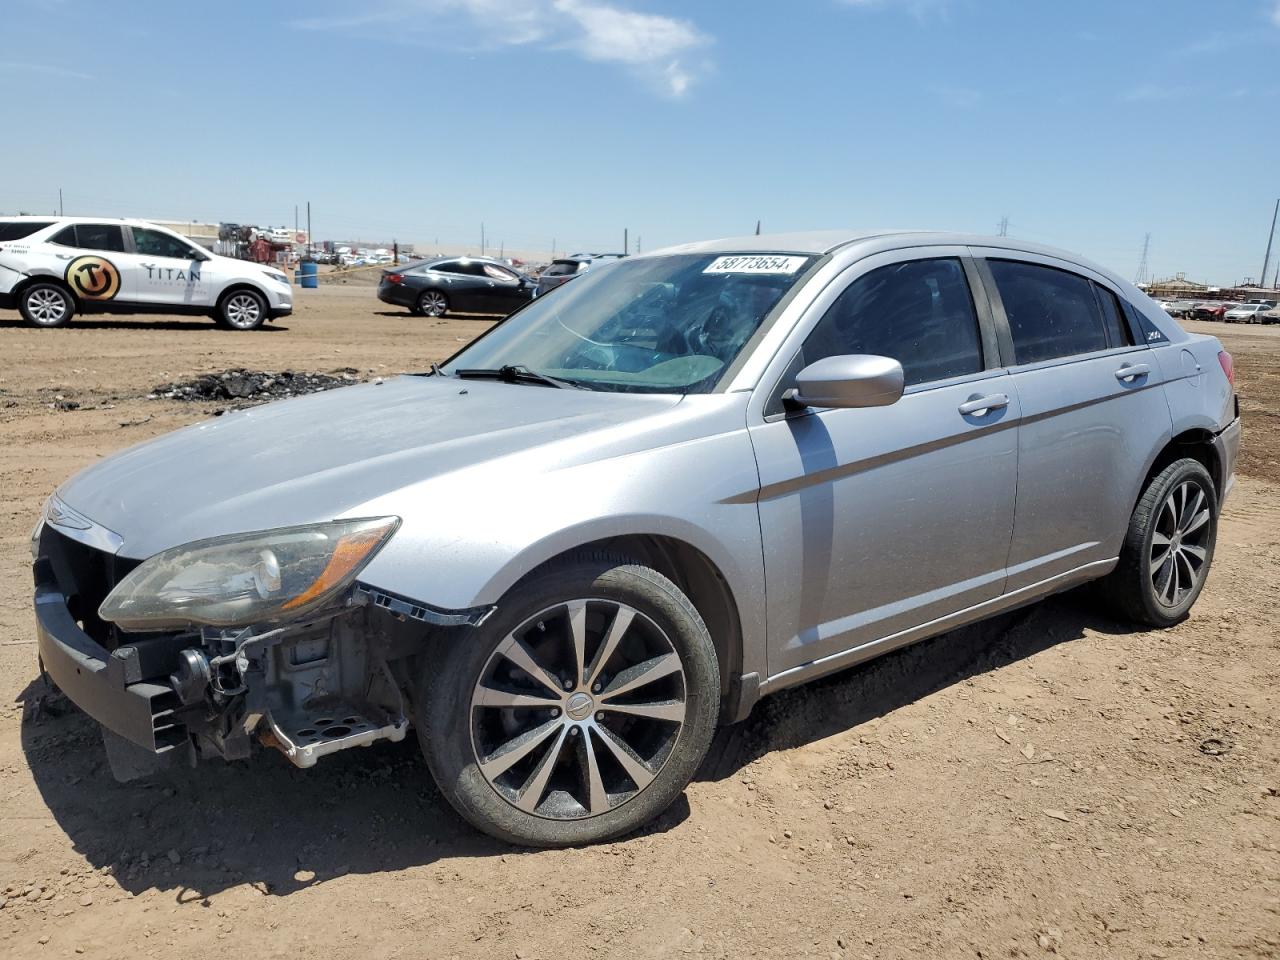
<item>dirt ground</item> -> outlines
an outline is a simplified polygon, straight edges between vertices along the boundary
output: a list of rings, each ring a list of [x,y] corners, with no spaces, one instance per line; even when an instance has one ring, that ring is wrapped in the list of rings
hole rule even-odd
[[[259,334],[226,333],[196,320],[77,320],[69,330],[35,331],[0,313],[0,957],[145,957],[522,958],[687,956],[889,958],[1059,956],[1079,958],[1280,957],[1280,646],[1276,637],[1280,564],[1280,328],[1206,326],[1233,350],[1247,423],[1241,479],[1224,515],[1213,575],[1190,620],[1164,633],[1137,632],[1100,614],[1079,594],[1067,594],[977,628],[957,632],[760,704],[747,723],[722,733],[704,770],[680,802],[644,834],[592,849],[532,853],[493,842],[466,827],[439,798],[411,743],[338,754],[304,774],[270,751],[243,765],[211,765],[158,782],[114,783],[95,727],[78,713],[45,709],[33,640],[27,537],[43,498],[67,475],[106,453],[208,415],[218,406],[146,398],[157,384],[232,367],[389,375],[440,360],[486,326],[481,319],[418,319],[379,305],[366,287],[302,291],[297,315]]]

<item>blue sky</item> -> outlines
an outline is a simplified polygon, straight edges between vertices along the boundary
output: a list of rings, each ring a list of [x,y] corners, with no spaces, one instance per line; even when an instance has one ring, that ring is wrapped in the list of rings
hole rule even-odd
[[[624,225],[646,247],[751,231],[759,218],[767,231],[830,227],[923,227],[991,233],[1006,215],[1010,234],[1077,250],[1131,277],[1137,270],[1144,234],[1151,233],[1151,270],[1226,283],[1258,274],[1279,182],[1280,0],[795,0],[786,3],[647,0],[389,0],[183,4],[94,0],[6,0],[0,68],[0,210],[47,212],[62,187],[68,212],[292,224],[294,205],[311,199],[317,236],[476,244],[482,220],[490,240],[512,249],[618,248]]]

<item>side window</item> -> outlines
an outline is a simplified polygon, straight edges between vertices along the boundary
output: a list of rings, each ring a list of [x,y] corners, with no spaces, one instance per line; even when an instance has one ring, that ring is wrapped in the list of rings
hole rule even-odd
[[[1123,307],[1131,322],[1142,334],[1146,343],[1163,343],[1168,342],[1168,338],[1144,313],[1127,301],[1123,301]]]
[[[1015,261],[990,260],[989,265],[1007,315],[1017,364],[1023,364],[1104,350],[1108,345],[1100,310],[1089,280],[1059,269]]]
[[[1095,283],[1094,287],[1101,308],[1104,325],[1110,346],[1114,348],[1133,345],[1133,340],[1128,325],[1125,320],[1116,297],[1111,291]]]
[[[63,246],[72,247],[77,247],[78,243],[76,235],[76,225],[69,225],[49,238],[47,242]]]
[[[193,252],[191,247],[183,241],[162,232],[145,228],[132,227],[135,250],[137,254],[146,256],[163,257],[182,259],[191,259]]]
[[[491,279],[507,283],[513,283],[517,282],[517,278],[514,274],[507,270],[494,264],[487,263],[483,265],[484,274]]]
[[[983,367],[979,326],[962,263],[955,259],[912,260],[879,268],[855,280],[835,301],[806,340],[802,352],[804,366],[829,356],[856,354],[882,355],[897,359],[902,364],[907,386],[981,371]]]
[[[83,249],[118,252],[124,252],[124,245],[122,228],[117,225],[105,224],[78,224],[75,228],[77,240],[77,246]]]
[[[38,231],[53,225],[52,221],[47,222],[27,221],[0,221],[0,242],[6,242],[19,240],[25,238]]]

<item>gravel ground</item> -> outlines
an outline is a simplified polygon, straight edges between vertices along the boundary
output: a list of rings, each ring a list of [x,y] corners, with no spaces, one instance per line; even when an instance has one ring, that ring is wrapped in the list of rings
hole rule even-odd
[[[1224,517],[1213,575],[1190,620],[1164,633],[1137,632],[1100,614],[1080,594],[1069,594],[762,702],[747,723],[722,733],[703,772],[674,808],[642,835],[588,850],[528,852],[480,837],[450,813],[410,743],[337,755],[304,774],[275,754],[124,786],[111,780],[94,726],[43,698],[32,637],[26,538],[43,497],[68,474],[110,451],[210,415],[262,391],[183,399],[158,386],[241,369],[370,379],[427,367],[487,327],[484,319],[418,319],[380,305],[366,288],[301,290],[298,314],[260,333],[223,332],[200,320],[78,319],[69,330],[33,331],[0,314],[0,646],[0,957],[219,958],[236,951],[264,957],[751,957],[1280,957],[1280,742],[1277,717],[1280,533],[1280,328],[1200,327],[1223,336],[1235,354],[1246,422],[1244,473]]]

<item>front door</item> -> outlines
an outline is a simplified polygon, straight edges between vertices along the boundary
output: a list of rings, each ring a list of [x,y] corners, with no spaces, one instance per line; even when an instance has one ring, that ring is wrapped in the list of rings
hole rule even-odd
[[[212,307],[212,293],[217,279],[210,275],[210,270],[217,269],[212,260],[202,260],[192,244],[166,232],[142,227],[132,227],[133,251],[129,256],[137,283],[136,301],[149,306]]]
[[[918,253],[883,255],[850,268],[853,278],[827,307],[788,370],[794,371],[827,355],[866,354],[890,356],[903,362],[907,393],[891,406],[859,409],[815,409],[768,417],[750,428],[760,471],[759,507],[766,567],[769,671],[772,676],[870,643],[883,650],[896,634],[1001,595],[1014,512],[1019,404],[1009,376],[999,367],[989,338],[983,337],[962,258]]]
[[[1132,330],[1115,294],[1106,284],[1044,257],[1038,262],[1000,258],[993,250],[983,268],[997,321],[1012,348],[1011,374],[1022,405],[1017,508],[1010,551],[1008,590],[1013,591],[1118,556],[1134,505],[1134,489],[1153,451],[1160,449],[1172,434],[1171,414],[1163,394],[1160,367],[1139,331]]]

